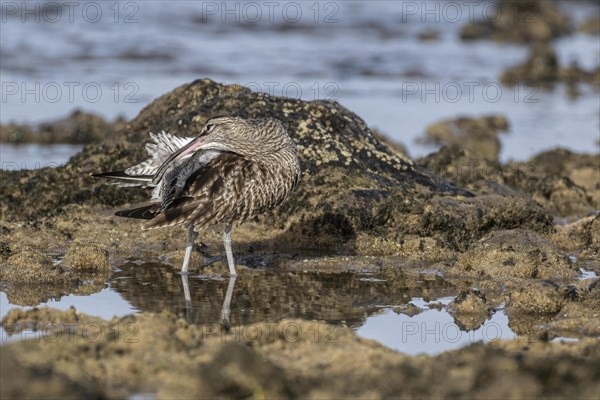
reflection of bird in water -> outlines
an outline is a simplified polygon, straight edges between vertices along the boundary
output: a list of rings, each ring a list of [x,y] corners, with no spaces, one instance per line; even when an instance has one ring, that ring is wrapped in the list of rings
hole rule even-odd
[[[235,275],[230,276],[228,285],[225,297],[222,305],[221,314],[221,321],[222,325],[226,330],[230,330],[230,323],[231,303],[233,295],[235,284],[237,276]],[[187,274],[181,274],[187,312],[190,313],[193,308],[191,296]]]
[[[247,219],[268,211],[282,203],[298,183],[300,176],[300,166],[295,146],[281,122],[271,118],[248,120],[235,117],[222,117],[208,120],[195,138],[180,138],[164,132],[150,135],[154,142],[145,146],[151,158],[139,164],[122,171],[97,174],[93,176],[113,179],[113,183],[123,186],[153,187],[151,203],[142,207],[116,212],[118,216],[150,220],[143,225],[143,229],[149,229],[179,225],[188,229],[188,240],[181,272],[187,274],[193,244],[199,230],[211,224],[225,223],[224,242],[230,274],[235,277],[236,273],[231,246],[232,223],[241,223]]]

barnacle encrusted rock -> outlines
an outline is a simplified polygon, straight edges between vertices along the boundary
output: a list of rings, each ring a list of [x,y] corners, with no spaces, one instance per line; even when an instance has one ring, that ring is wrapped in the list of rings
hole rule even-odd
[[[97,244],[91,243],[80,243],[76,242],[71,245],[64,258],[61,265],[63,268],[73,270],[110,270],[111,267],[108,261],[108,251]]]
[[[179,136],[195,136],[208,118],[221,115],[235,115],[246,118],[273,117],[283,120],[297,145],[303,172],[302,183],[283,205],[256,220],[268,230],[273,228],[287,232],[287,240],[300,246],[312,244],[321,248],[346,242],[346,251],[357,252],[355,244],[359,236],[385,237],[388,242],[383,252],[389,252],[389,241],[401,244],[406,238],[423,237],[436,238],[444,248],[464,249],[467,241],[480,238],[492,228],[503,229],[523,227],[546,232],[552,223],[543,209],[533,201],[520,199],[516,201],[498,193],[481,197],[458,187],[415,163],[404,155],[378,140],[363,120],[334,101],[308,101],[270,96],[264,93],[255,93],[240,85],[221,85],[205,78],[179,87],[155,100],[120,131],[98,144],[88,146],[61,168],[12,172],[0,171],[3,184],[0,192],[2,217],[9,221],[24,220],[32,221],[62,214],[69,205],[116,207],[145,200],[148,193],[138,189],[122,190],[89,178],[91,172],[121,169],[140,161],[146,156],[143,143],[149,140],[148,132],[164,130]],[[460,232],[454,228],[451,233],[447,227],[460,227]],[[378,249],[370,249],[371,254],[378,254]]]
[[[511,230],[494,231],[484,237],[458,258],[457,267],[461,269],[466,273],[478,276],[485,276],[500,280],[510,280],[514,278],[563,279],[571,279],[578,275],[578,271],[573,266],[567,256],[559,252],[554,245],[538,234],[519,229]]]
[[[348,327],[298,319],[284,319],[278,322],[236,326],[229,334],[208,330],[206,326],[193,324],[169,312],[149,313],[103,321],[74,312],[50,309],[46,312],[12,310],[3,320],[3,325],[19,329],[35,324],[42,328],[71,326],[72,333],[46,339],[18,341],[2,346],[0,365],[3,380],[0,395],[4,398],[128,398],[140,393],[151,394],[159,398],[412,398],[541,398],[550,390],[555,398],[596,398],[599,353],[597,340],[590,338],[565,344],[542,341],[523,342],[516,340],[495,341],[491,344],[476,343],[459,350],[445,352],[435,357],[425,356],[411,357],[359,337]],[[95,332],[102,332],[91,341]]]
[[[9,257],[6,262],[0,266],[0,280],[17,280],[27,282],[53,282],[62,278],[55,268],[52,264],[52,258],[48,255],[34,249],[22,249]]]
[[[463,291],[456,296],[448,306],[449,312],[453,317],[458,326],[466,330],[474,330],[480,327],[489,317],[492,312],[493,307],[488,302],[485,296],[477,290],[473,290],[467,291]]]

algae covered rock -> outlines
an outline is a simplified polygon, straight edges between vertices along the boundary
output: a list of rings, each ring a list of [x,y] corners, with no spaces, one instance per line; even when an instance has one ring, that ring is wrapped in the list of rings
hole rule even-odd
[[[551,236],[551,240],[561,248],[571,250],[581,250],[580,256],[591,258],[597,257],[600,252],[600,214],[583,218],[567,225],[557,226],[555,233]]]
[[[0,267],[0,280],[28,282],[49,282],[62,281],[62,278],[54,265],[50,256],[34,249],[25,249],[16,252],[7,259]]]
[[[490,161],[497,161],[501,146],[498,137],[499,133],[505,131],[510,127],[506,117],[499,115],[489,115],[484,117],[476,118],[460,117],[455,119],[442,121],[429,125],[426,129],[424,142],[448,145],[455,145],[473,154],[475,158]]]
[[[460,256],[457,262],[457,267],[467,273],[479,276],[486,276],[503,281],[515,278],[564,279],[571,279],[578,275],[578,271],[571,263],[567,256],[561,254],[555,246],[544,238],[536,233],[519,229],[512,230],[493,231],[477,242],[467,251]]]
[[[15,350],[5,347],[0,353],[0,373],[2,377],[2,384],[0,388],[0,396],[4,399],[29,398],[44,399],[100,399],[104,398],[100,384],[86,379],[74,380],[62,375],[57,375],[55,370],[46,366],[29,367],[26,363],[19,362]]]
[[[523,63],[509,67],[503,71],[500,79],[502,83],[508,86],[513,86],[520,83],[537,87],[550,88],[555,82],[562,82],[568,85],[568,94],[576,98],[579,92],[576,84],[581,83],[593,84],[597,86],[600,82],[600,68],[588,70],[582,68],[577,62],[573,62],[568,65],[561,65],[555,50],[550,44],[536,44],[532,48],[527,58]]]
[[[461,329],[468,330],[474,330],[479,328],[491,315],[493,308],[488,302],[485,296],[477,290],[472,290],[459,293],[448,306],[449,312],[454,318],[455,322]]]
[[[502,73],[501,80],[504,85],[514,85],[521,81],[531,85],[547,85],[558,80],[558,73],[559,69],[558,60],[555,50],[549,45],[537,45],[532,48],[530,55],[524,63],[507,69]]]
[[[297,145],[303,171],[302,181],[297,189],[284,204],[267,214],[254,220],[267,230],[281,230],[288,232],[279,241],[293,243],[297,246],[314,246],[326,248],[346,243],[344,252],[354,253],[359,236],[385,237],[388,242],[402,243],[405,237],[430,237],[440,241],[441,246],[452,249],[465,248],[466,244],[458,241],[478,239],[492,228],[503,229],[526,227],[542,231],[548,230],[551,224],[544,210],[532,201],[517,201],[518,207],[509,207],[504,196],[480,198],[440,177],[378,140],[362,119],[334,101],[306,101],[270,96],[264,93],[255,93],[240,85],[222,85],[204,78],[181,86],[155,100],[121,130],[99,144],[89,145],[61,168],[12,172],[0,171],[2,214],[7,220],[32,220],[63,215],[70,204],[111,208],[146,200],[148,193],[138,189],[119,189],[90,178],[89,173],[124,168],[145,158],[144,142],[149,140],[148,132],[165,130],[180,136],[195,136],[207,118],[222,115],[235,115],[247,118],[272,117],[282,120]],[[467,234],[448,232],[448,225],[458,227]],[[442,198],[450,199],[451,205],[443,203]],[[387,242],[385,252],[394,247]]]
[[[236,326],[227,334],[189,323],[170,313],[149,313],[103,321],[50,309],[42,314],[33,310],[11,315],[10,322],[18,326],[27,321],[43,324],[67,321],[74,329],[68,340],[28,340],[5,345],[2,352],[2,372],[12,379],[0,388],[3,397],[37,398],[42,393],[41,384],[48,383],[48,397],[71,398],[128,398],[140,393],[150,394],[160,398],[346,398],[438,398],[467,397],[536,398],[550,395],[560,398],[595,398],[599,353],[596,338],[566,344],[542,342],[523,343],[513,340],[486,345],[479,343],[435,356],[412,357],[388,349],[374,341],[360,338],[349,327],[295,319],[285,319],[278,322]],[[102,332],[95,337],[88,336],[92,332]]]
[[[108,252],[102,247],[97,244],[91,243],[84,244],[80,243],[73,243],[67,252],[62,262],[61,267],[70,270],[110,270],[111,267],[108,261]]]
[[[440,142],[447,145],[438,151],[416,161],[445,178],[466,189],[481,194],[496,194],[503,198],[518,198],[522,201],[536,202],[544,209],[543,213],[570,219],[586,216],[597,211],[600,203],[600,159],[597,154],[579,154],[560,148],[545,151],[532,157],[526,162],[511,162],[504,164],[495,159],[485,157],[495,154],[489,152],[489,138],[495,138],[494,130],[488,128],[486,137],[475,139],[479,132],[487,132],[478,127],[485,122],[487,118],[461,118],[432,125],[437,136],[446,138]],[[460,140],[465,140],[465,144],[460,144]]]
[[[505,175],[504,184],[520,188],[545,207],[549,213],[563,217],[583,217],[598,211],[600,207],[600,158],[597,154],[578,154],[565,149],[558,148],[543,152],[532,157],[528,162],[530,167],[527,179],[524,179],[515,173]]]
[[[109,275],[112,267],[108,262],[107,252],[95,244],[83,245],[75,243],[70,249],[62,262],[41,250],[29,248],[14,251],[12,255],[4,262],[0,263],[0,281],[10,283],[3,288],[10,303],[23,306],[35,306],[50,299],[59,299],[66,294],[89,294],[98,292],[104,288],[104,281]]]
[[[45,122],[34,128],[27,125],[8,124],[0,125],[0,142],[21,144],[26,143],[54,144],[58,143],[81,144],[95,143],[99,142],[124,125],[124,121],[121,117],[113,122],[107,122],[101,117],[95,114],[84,112],[80,110],[75,110],[71,114],[64,118],[48,122]]]
[[[559,286],[550,281],[534,281],[527,284],[519,289],[515,290],[510,293],[510,299],[507,305],[507,309],[511,312],[551,314],[557,314],[562,308],[565,301],[565,293]]]
[[[596,278],[579,282],[575,290],[577,295],[574,301],[565,302],[559,313],[550,325],[550,329],[557,332],[561,336],[567,337],[573,335],[577,337],[583,336],[598,337],[600,334],[600,279]]]

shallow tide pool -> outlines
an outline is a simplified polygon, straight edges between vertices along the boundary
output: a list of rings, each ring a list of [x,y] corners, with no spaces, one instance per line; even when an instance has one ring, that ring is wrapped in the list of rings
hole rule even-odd
[[[73,306],[77,311],[106,319],[144,312],[157,312],[168,310],[193,323],[205,326],[212,331],[220,330],[227,291],[231,291],[230,326],[247,325],[260,322],[275,323],[283,319],[297,318],[320,321],[335,325],[343,324],[352,328],[359,336],[375,340],[395,350],[409,354],[437,354],[481,341],[485,342],[500,339],[516,339],[517,335],[509,328],[508,319],[502,308],[496,311],[481,325],[474,329],[467,329],[448,312],[447,307],[456,294],[456,289],[438,275],[426,274],[392,278],[373,273],[355,273],[347,272],[327,273],[300,271],[272,271],[257,269],[245,270],[234,280],[217,275],[194,274],[189,277],[187,284],[173,267],[163,263],[125,263],[117,269],[98,292],[88,295],[71,294],[39,302],[36,307],[49,307],[66,310]],[[0,316],[4,317],[13,308],[28,309],[32,306],[18,305],[20,287],[4,286],[0,296]],[[10,336],[4,329],[0,330],[2,344],[20,340],[40,340],[45,333],[43,328],[36,332],[29,328]],[[186,301],[186,288],[190,299]]]

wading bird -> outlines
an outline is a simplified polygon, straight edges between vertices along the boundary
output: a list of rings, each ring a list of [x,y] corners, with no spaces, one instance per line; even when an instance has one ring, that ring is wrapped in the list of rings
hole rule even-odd
[[[187,275],[193,244],[200,230],[211,224],[225,223],[224,243],[227,260],[231,276],[237,275],[231,246],[232,225],[268,211],[282,203],[299,182],[301,173],[295,145],[279,120],[271,118],[253,119],[244,119],[236,117],[221,117],[208,120],[195,138],[182,138],[163,132],[150,135],[153,143],[147,143],[146,148],[150,158],[139,164],[122,171],[94,174],[95,177],[112,178],[111,183],[121,186],[154,187],[150,203],[141,207],[116,212],[117,216],[150,220],[143,225],[142,229],[150,229],[180,225],[188,229],[187,245],[181,272]]]

